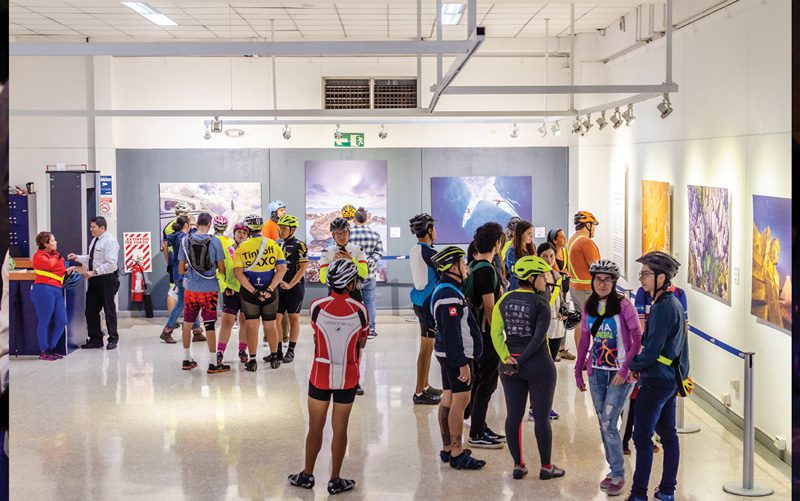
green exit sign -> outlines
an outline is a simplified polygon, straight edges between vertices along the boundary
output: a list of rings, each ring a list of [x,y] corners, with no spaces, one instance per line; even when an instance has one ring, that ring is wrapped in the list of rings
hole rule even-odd
[[[353,133],[343,132],[340,139],[335,139],[334,145],[335,147],[356,148],[364,148],[364,133]]]

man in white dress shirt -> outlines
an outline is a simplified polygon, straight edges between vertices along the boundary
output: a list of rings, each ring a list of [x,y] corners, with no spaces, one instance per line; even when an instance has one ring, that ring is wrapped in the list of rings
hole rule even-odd
[[[119,288],[118,267],[119,244],[112,235],[107,232],[107,223],[104,217],[96,217],[91,220],[90,230],[94,238],[90,244],[88,255],[68,254],[68,260],[79,262],[82,268],[81,272],[88,281],[85,312],[88,332],[88,342],[80,347],[86,349],[103,348],[103,336],[100,319],[100,311],[104,309],[108,334],[107,350],[112,350],[116,348],[118,342],[117,319],[115,296]]]

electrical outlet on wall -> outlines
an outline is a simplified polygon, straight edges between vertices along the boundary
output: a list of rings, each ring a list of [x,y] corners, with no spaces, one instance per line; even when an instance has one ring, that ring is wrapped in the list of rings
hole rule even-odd
[[[730,393],[726,393],[722,394],[722,402],[724,406],[729,407],[731,406],[731,397]]]
[[[734,266],[733,271],[733,281],[734,285],[739,285],[740,283],[740,268]]]
[[[780,451],[785,451],[787,447],[786,440],[783,436],[779,435],[776,435],[773,441],[773,445]]]

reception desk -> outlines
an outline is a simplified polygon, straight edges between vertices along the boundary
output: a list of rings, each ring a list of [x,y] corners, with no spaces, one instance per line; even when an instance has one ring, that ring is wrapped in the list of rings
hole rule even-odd
[[[15,259],[18,269],[13,271],[9,275],[9,354],[14,355],[38,355],[40,351],[36,334],[37,318],[33,304],[30,298],[31,287],[34,283],[35,275],[32,270],[21,270],[20,267],[29,266],[30,261],[22,258]],[[58,341],[56,351],[64,356],[77,349],[86,342],[87,334],[85,318],[85,284],[81,283],[78,287],[62,290],[66,304],[68,323],[64,333]]]

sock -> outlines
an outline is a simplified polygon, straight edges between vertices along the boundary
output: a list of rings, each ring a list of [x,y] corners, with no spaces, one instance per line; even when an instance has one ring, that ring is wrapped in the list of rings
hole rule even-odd
[[[287,351],[288,352],[290,351],[293,352],[296,346],[297,342],[291,342],[290,340]]]
[[[241,351],[246,351],[247,349],[247,343],[244,343],[240,342],[238,346],[238,350]]]
[[[255,361],[257,355],[255,354],[250,353],[249,356],[251,361]]]
[[[213,351],[212,351],[210,352],[209,353],[209,364],[213,365],[217,357],[217,353]]]
[[[279,342],[278,345],[277,352],[282,352],[282,342]]]
[[[187,348],[184,348],[184,359],[187,360],[192,360],[191,347]]]

